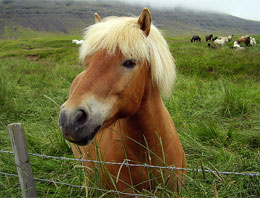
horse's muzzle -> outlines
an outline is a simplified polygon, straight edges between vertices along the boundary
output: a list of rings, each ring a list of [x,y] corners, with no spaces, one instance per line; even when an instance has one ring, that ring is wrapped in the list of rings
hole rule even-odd
[[[92,123],[91,122],[89,118],[89,114],[87,110],[83,108],[81,108],[71,111],[69,111],[62,107],[60,114],[59,121],[59,125],[62,131],[64,137],[69,141],[76,144],[81,145],[85,145],[89,143],[95,136],[101,127],[101,125]]]

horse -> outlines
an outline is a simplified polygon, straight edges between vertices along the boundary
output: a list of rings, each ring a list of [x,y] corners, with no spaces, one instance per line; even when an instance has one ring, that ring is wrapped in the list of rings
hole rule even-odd
[[[73,38],[72,43],[78,44],[76,45],[81,45],[83,42],[83,40],[78,40],[74,39]]]
[[[240,44],[242,42],[244,42],[246,46],[249,46],[250,44],[250,39],[249,35],[246,35],[241,37],[236,41]]]
[[[252,37],[250,37],[250,45],[254,47],[256,44],[256,39]]]
[[[158,29],[153,25],[150,11],[145,7],[139,17],[107,17],[88,27],[84,35],[84,41],[79,50],[79,58],[86,64],[87,68],[76,76],[71,85],[68,99],[61,107],[59,118],[59,123],[63,136],[71,143],[72,151],[76,158],[121,163],[126,162],[134,164],[147,164],[165,166],[174,166],[181,169],[175,170],[167,170],[165,174],[167,178],[167,188],[176,191],[180,190],[185,179],[186,171],[187,164],[184,151],[171,116],[164,104],[161,95],[166,98],[170,97],[176,74],[175,63],[166,41]],[[103,188],[114,189],[129,193],[139,192],[143,189],[150,190],[155,188],[157,182],[162,183],[163,179],[160,170],[139,166],[126,166],[118,164],[107,164],[101,167],[102,174],[99,175],[98,180]],[[94,162],[82,162],[87,171],[95,168]],[[91,176],[94,171],[89,171]]]
[[[191,42],[193,42],[197,41],[201,42],[201,38],[197,35],[194,35],[191,40]]]
[[[227,42],[227,40],[223,39],[223,37],[220,39],[216,39],[214,42],[216,47],[218,47],[220,44],[223,48],[225,42]]]
[[[234,46],[229,47],[232,49],[241,50],[245,50],[245,47],[241,47],[236,40],[233,45]]]
[[[211,40],[213,36],[213,34],[209,34],[211,35],[206,35],[205,40],[206,38],[206,43],[207,41],[211,41]]]
[[[234,48],[239,48],[240,46],[236,40],[233,45]]]
[[[232,39],[234,35],[231,35],[227,37],[229,42],[233,40]]]

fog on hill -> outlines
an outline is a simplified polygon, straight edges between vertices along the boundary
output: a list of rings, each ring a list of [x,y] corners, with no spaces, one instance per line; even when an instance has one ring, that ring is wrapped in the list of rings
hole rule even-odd
[[[250,2],[245,3],[245,1],[241,0],[228,0],[230,1],[222,0],[213,1],[201,0],[173,0],[175,1],[169,0],[160,0],[162,1],[154,0],[133,0],[129,1],[125,0],[116,0],[120,2],[125,2],[129,3],[133,5],[146,6],[154,8],[163,10],[167,9],[182,8],[191,10],[196,11],[204,11],[211,12],[224,13],[242,18],[247,19],[260,21],[259,11],[260,1],[258,0],[250,0]]]

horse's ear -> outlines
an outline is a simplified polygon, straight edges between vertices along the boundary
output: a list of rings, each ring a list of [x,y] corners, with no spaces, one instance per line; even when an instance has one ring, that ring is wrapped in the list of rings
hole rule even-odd
[[[93,14],[95,15],[95,23],[103,22],[102,21],[102,20],[98,13]]]
[[[148,36],[150,32],[151,24],[152,19],[151,14],[148,8],[144,8],[138,19],[138,23],[140,26],[141,30],[143,30],[146,35],[147,36]]]

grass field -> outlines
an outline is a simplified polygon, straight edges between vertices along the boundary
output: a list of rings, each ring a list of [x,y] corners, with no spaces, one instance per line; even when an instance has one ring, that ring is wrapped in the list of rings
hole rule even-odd
[[[220,171],[241,172],[260,172],[260,45],[248,48],[244,51],[231,50],[228,46],[217,49],[208,48],[206,42],[196,43],[190,43],[190,37],[169,37],[167,40],[177,65],[177,81],[171,99],[165,102],[174,121],[186,154],[189,168],[201,168]],[[66,100],[71,82],[78,73],[85,69],[78,63],[78,46],[71,43],[72,36],[50,36],[30,39],[26,37],[15,40],[0,40],[0,150],[11,150],[7,125],[13,122],[21,122],[25,129],[29,152],[57,156],[73,157],[72,152],[62,136],[58,124],[59,106]],[[214,193],[221,197],[260,197],[260,177],[227,175],[217,176],[207,173],[188,172],[186,184],[181,194],[182,197],[214,197]],[[30,160],[32,165],[34,177],[79,185],[83,185],[83,181],[94,182],[90,186],[100,187],[95,179],[85,176],[84,171],[76,162],[37,158],[31,156]],[[36,182],[37,197],[86,197],[86,189],[75,188],[40,182]],[[0,175],[0,197],[17,197],[21,196],[18,178]],[[0,171],[9,173],[17,174],[12,155],[0,153]],[[117,195],[100,193],[94,190],[88,190],[89,197],[108,196],[117,197]],[[37,61],[27,60],[26,55],[41,55]],[[260,36],[255,36],[256,40],[260,43]]]

